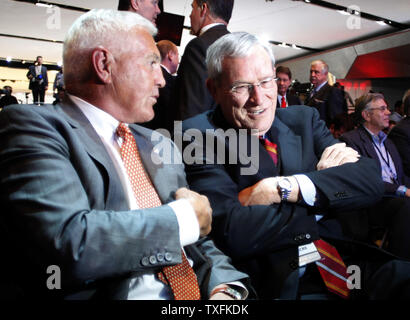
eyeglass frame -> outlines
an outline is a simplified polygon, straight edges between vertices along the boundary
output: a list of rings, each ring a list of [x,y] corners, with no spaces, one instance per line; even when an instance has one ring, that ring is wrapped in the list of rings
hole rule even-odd
[[[375,110],[379,110],[383,112],[386,112],[386,110],[390,110],[389,111],[391,110],[387,107],[389,106],[384,106],[380,107],[377,107],[365,109],[367,112],[367,110],[370,111]]]
[[[276,75],[273,75],[263,79],[257,83],[254,84],[250,83],[243,83],[231,86],[231,87],[228,91],[229,93],[234,94],[241,95],[245,95],[245,92],[243,93],[242,94],[234,90],[238,87],[247,87],[247,93],[249,96],[256,86],[263,90],[267,90],[272,88],[273,86],[270,88],[263,88],[262,85],[265,82],[275,82],[276,84],[277,79]]]

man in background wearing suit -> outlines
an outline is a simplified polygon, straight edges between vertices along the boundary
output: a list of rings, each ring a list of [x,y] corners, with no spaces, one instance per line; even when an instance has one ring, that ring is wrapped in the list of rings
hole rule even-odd
[[[156,104],[154,106],[155,117],[149,122],[142,125],[153,130],[163,128],[173,133],[173,118],[175,111],[172,105],[172,97],[175,85],[175,77],[179,63],[179,54],[177,46],[172,42],[168,40],[161,40],[156,44],[161,56],[161,68],[163,76],[165,80],[165,86],[159,89],[159,97]]]
[[[395,260],[393,256],[373,246],[352,241],[345,237],[338,223],[333,216],[335,212],[368,206],[382,197],[383,185],[376,162],[365,157],[359,158],[357,152],[334,139],[315,109],[303,106],[292,108],[276,109],[277,99],[277,88],[273,53],[270,45],[247,33],[239,32],[226,35],[218,40],[208,49],[207,61],[209,76],[207,86],[218,104],[217,108],[184,121],[183,126],[186,141],[203,145],[202,141],[215,141],[204,145],[186,167],[188,181],[192,189],[207,195],[213,208],[212,236],[219,248],[231,257],[235,266],[249,274],[253,285],[261,298],[310,299],[345,297],[378,299],[410,296],[410,262]],[[360,282],[362,287],[349,291],[346,285],[347,274],[343,269],[350,266],[358,266],[361,271]],[[242,160],[249,153],[250,148],[252,153],[251,162]]]
[[[33,104],[44,104],[45,94],[48,88],[48,83],[47,68],[42,65],[43,61],[43,56],[37,56],[36,61],[34,65],[29,67],[29,70],[26,76],[30,81],[29,85],[29,89],[32,90],[33,98]]]
[[[206,52],[209,46],[219,38],[228,33],[227,26],[231,17],[234,3],[234,0],[192,0],[192,11],[190,16],[191,24],[191,34],[198,36],[189,42],[185,49],[178,72],[174,105],[177,110],[175,120],[183,120],[190,117],[215,107],[215,103],[212,97],[209,93],[206,87],[207,71],[205,63]]]
[[[149,20],[156,26],[156,20],[157,16],[161,13],[159,6],[159,0],[119,0],[118,7],[118,11],[128,11],[137,13]]]
[[[291,84],[292,75],[290,69],[284,66],[279,66],[276,68],[276,72],[278,91],[278,106],[281,108],[285,108],[292,105],[302,105],[300,98],[288,92],[288,90]]]
[[[310,81],[313,86],[313,90],[311,94],[307,99],[304,104],[316,108],[319,112],[321,119],[325,121],[327,126],[329,127],[332,120],[339,114],[347,114],[347,106],[342,91],[339,89],[330,85],[327,80],[329,67],[323,60],[316,60],[310,63]]]
[[[44,297],[75,299],[203,299],[246,298],[247,290],[241,281],[247,279],[246,275],[235,270],[228,262],[228,258],[221,253],[206,236],[210,232],[211,209],[207,198],[187,189],[184,170],[181,162],[167,163],[158,162],[151,138],[152,131],[131,123],[149,121],[153,116],[153,106],[164,83],[160,67],[160,57],[153,38],[156,32],[154,25],[142,16],[126,12],[99,9],[90,11],[78,18],[67,33],[63,51],[67,96],[63,103],[39,109],[31,106],[11,107],[0,114],[0,150],[1,179],[0,190],[2,207],[0,240],[3,257],[1,286],[5,286],[9,281],[9,290],[1,290],[2,294],[33,299]],[[60,269],[59,291],[48,281],[50,266]],[[174,153],[172,141],[166,139]]]
[[[404,172],[401,158],[394,144],[382,130],[389,126],[389,115],[391,114],[386,103],[383,95],[379,93],[369,93],[362,96],[356,101],[355,108],[357,116],[360,120],[361,125],[356,129],[343,134],[339,139],[359,152],[362,156],[371,158],[377,161],[379,168],[379,173],[384,182],[385,189],[383,199],[367,211],[370,226],[377,231],[377,227],[387,227],[389,231],[387,249],[397,255],[410,259],[410,238],[409,234],[410,220],[410,178]],[[375,238],[382,238],[376,235]]]

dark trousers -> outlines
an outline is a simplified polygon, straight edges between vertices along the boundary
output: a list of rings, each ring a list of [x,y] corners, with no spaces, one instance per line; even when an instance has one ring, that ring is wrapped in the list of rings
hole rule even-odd
[[[42,104],[44,104],[45,92],[45,87],[41,86],[34,86],[32,89],[33,98],[33,102],[34,104],[38,104],[39,102]]]

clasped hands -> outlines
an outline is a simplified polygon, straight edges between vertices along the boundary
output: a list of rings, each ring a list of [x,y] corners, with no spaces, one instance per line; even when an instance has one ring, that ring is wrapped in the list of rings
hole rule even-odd
[[[243,206],[260,205],[268,205],[281,202],[280,192],[278,186],[278,181],[285,177],[269,177],[271,178],[266,178],[251,186],[242,190],[238,195],[239,201]],[[349,147],[347,147],[345,143],[338,143],[326,148],[322,154],[321,158],[317,165],[317,170],[322,170],[348,163],[353,163],[358,161],[360,156],[357,151]],[[300,199],[299,185],[295,177],[289,176],[288,178],[292,185],[292,190],[287,201],[287,202],[294,203]]]

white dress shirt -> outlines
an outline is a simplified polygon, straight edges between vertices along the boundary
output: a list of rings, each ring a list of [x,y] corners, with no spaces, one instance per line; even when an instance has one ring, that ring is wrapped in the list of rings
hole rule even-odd
[[[69,95],[72,101],[77,105],[87,118],[101,139],[116,169],[126,196],[129,209],[134,210],[139,208],[138,204],[136,200],[125,168],[120,154],[121,138],[116,135],[116,130],[120,122],[104,111],[73,95]],[[144,271],[144,274],[137,276],[131,280],[128,300],[147,300],[172,299],[172,293],[167,286],[157,279],[154,272],[149,273]],[[167,204],[173,209],[178,221],[181,247],[191,244],[197,241],[199,237],[199,224],[193,209],[188,200],[180,199]],[[192,260],[188,259],[192,267]]]

